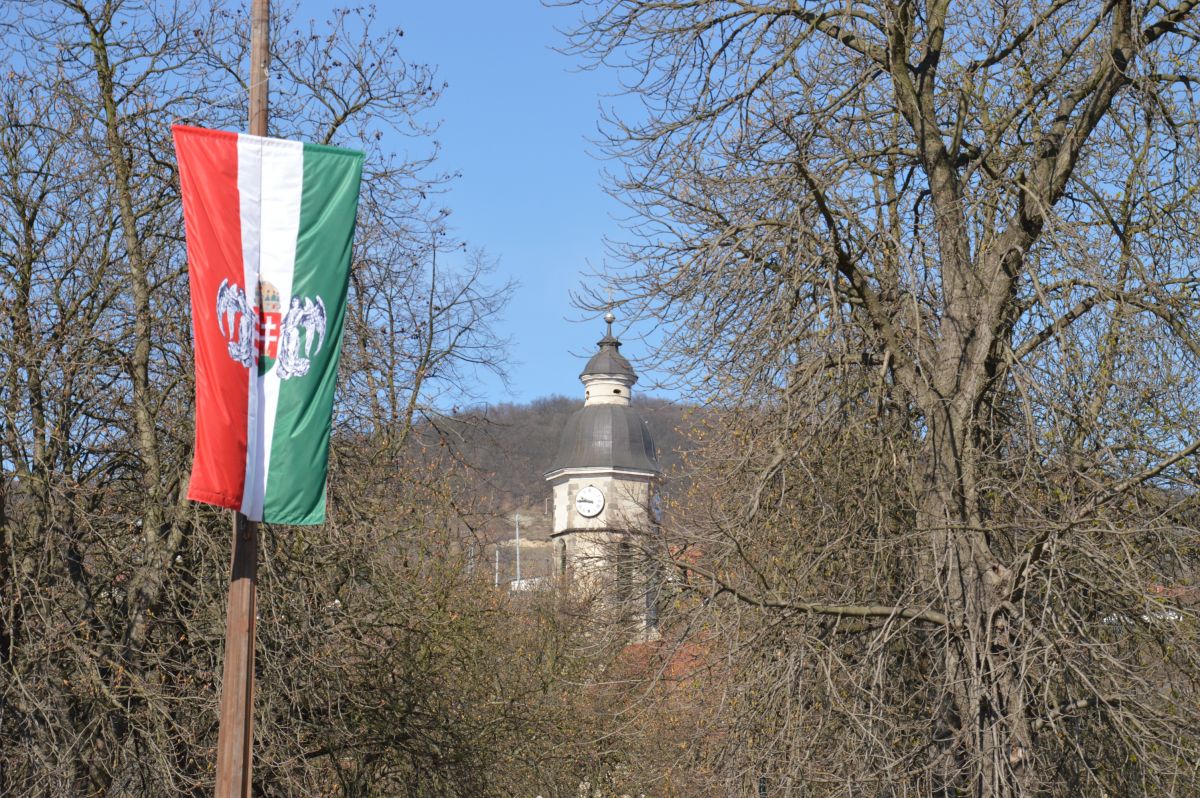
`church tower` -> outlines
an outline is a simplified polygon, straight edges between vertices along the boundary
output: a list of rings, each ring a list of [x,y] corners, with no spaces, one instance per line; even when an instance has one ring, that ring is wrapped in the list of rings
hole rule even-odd
[[[564,429],[554,463],[545,476],[552,488],[554,509],[552,534],[555,575],[575,587],[600,591],[622,602],[636,599],[646,593],[645,574],[638,574],[632,562],[636,535],[652,529],[651,511],[660,471],[651,434],[645,421],[631,405],[632,389],[638,378],[630,363],[619,351],[621,343],[612,334],[613,313],[606,315],[607,331],[579,377],[585,388],[584,406],[573,414]],[[653,602],[646,602],[646,622],[653,624]]]

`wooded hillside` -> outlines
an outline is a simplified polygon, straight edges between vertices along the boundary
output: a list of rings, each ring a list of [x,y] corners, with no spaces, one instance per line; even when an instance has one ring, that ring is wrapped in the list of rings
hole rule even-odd
[[[528,404],[499,403],[430,421],[419,432],[423,439],[435,432],[456,459],[475,473],[477,495],[499,514],[522,510],[541,510],[549,498],[549,488],[543,477],[556,455],[563,429],[571,415],[582,406],[582,399],[559,395],[534,400]],[[678,475],[682,454],[688,447],[686,428],[696,414],[695,410],[681,404],[652,397],[634,396],[634,406],[650,427],[657,449],[659,462],[665,476]]]

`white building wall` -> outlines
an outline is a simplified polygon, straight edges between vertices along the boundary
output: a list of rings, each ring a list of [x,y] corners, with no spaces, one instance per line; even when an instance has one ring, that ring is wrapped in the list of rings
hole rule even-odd
[[[581,378],[585,386],[585,406],[609,404],[624,405],[630,405],[632,396],[632,384],[628,377],[608,375],[586,375]]]
[[[553,529],[555,534],[571,530],[587,530],[640,528],[644,525],[650,498],[651,476],[598,472],[573,475],[563,475],[556,480],[552,488],[554,508]],[[575,501],[578,491],[589,484],[601,489],[605,498],[604,507],[598,515],[590,518],[581,515],[576,508]]]
[[[620,541],[625,531],[641,530],[646,527],[653,480],[650,475],[587,471],[558,476],[552,487],[554,507],[553,532],[565,542],[568,568],[575,573],[573,578],[583,578],[584,572],[613,570],[608,560],[616,543]],[[599,488],[605,496],[604,507],[597,516],[590,518],[582,516],[575,507],[575,499],[579,490],[589,485]],[[560,568],[561,558],[555,556],[556,573]]]

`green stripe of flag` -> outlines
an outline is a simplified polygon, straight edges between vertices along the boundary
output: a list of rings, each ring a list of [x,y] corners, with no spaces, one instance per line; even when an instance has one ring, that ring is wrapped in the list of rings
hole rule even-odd
[[[312,356],[309,374],[281,381],[263,510],[264,520],[272,523],[305,524],[322,523],[325,512],[325,483],[333,400],[344,324],[350,262],[362,164],[361,153],[305,143],[299,227],[292,292],[293,297],[322,297],[327,313],[326,336],[319,352]]]

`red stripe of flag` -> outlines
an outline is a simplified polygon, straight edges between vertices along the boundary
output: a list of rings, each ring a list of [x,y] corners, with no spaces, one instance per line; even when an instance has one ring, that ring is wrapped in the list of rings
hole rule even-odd
[[[216,294],[223,280],[243,287],[252,298],[256,287],[244,285],[239,207],[237,134],[176,126],[174,130],[184,211],[195,348],[196,410],[195,450],[188,498],[232,509],[240,509],[244,491],[250,371],[228,355],[226,338],[221,334],[216,311]]]

